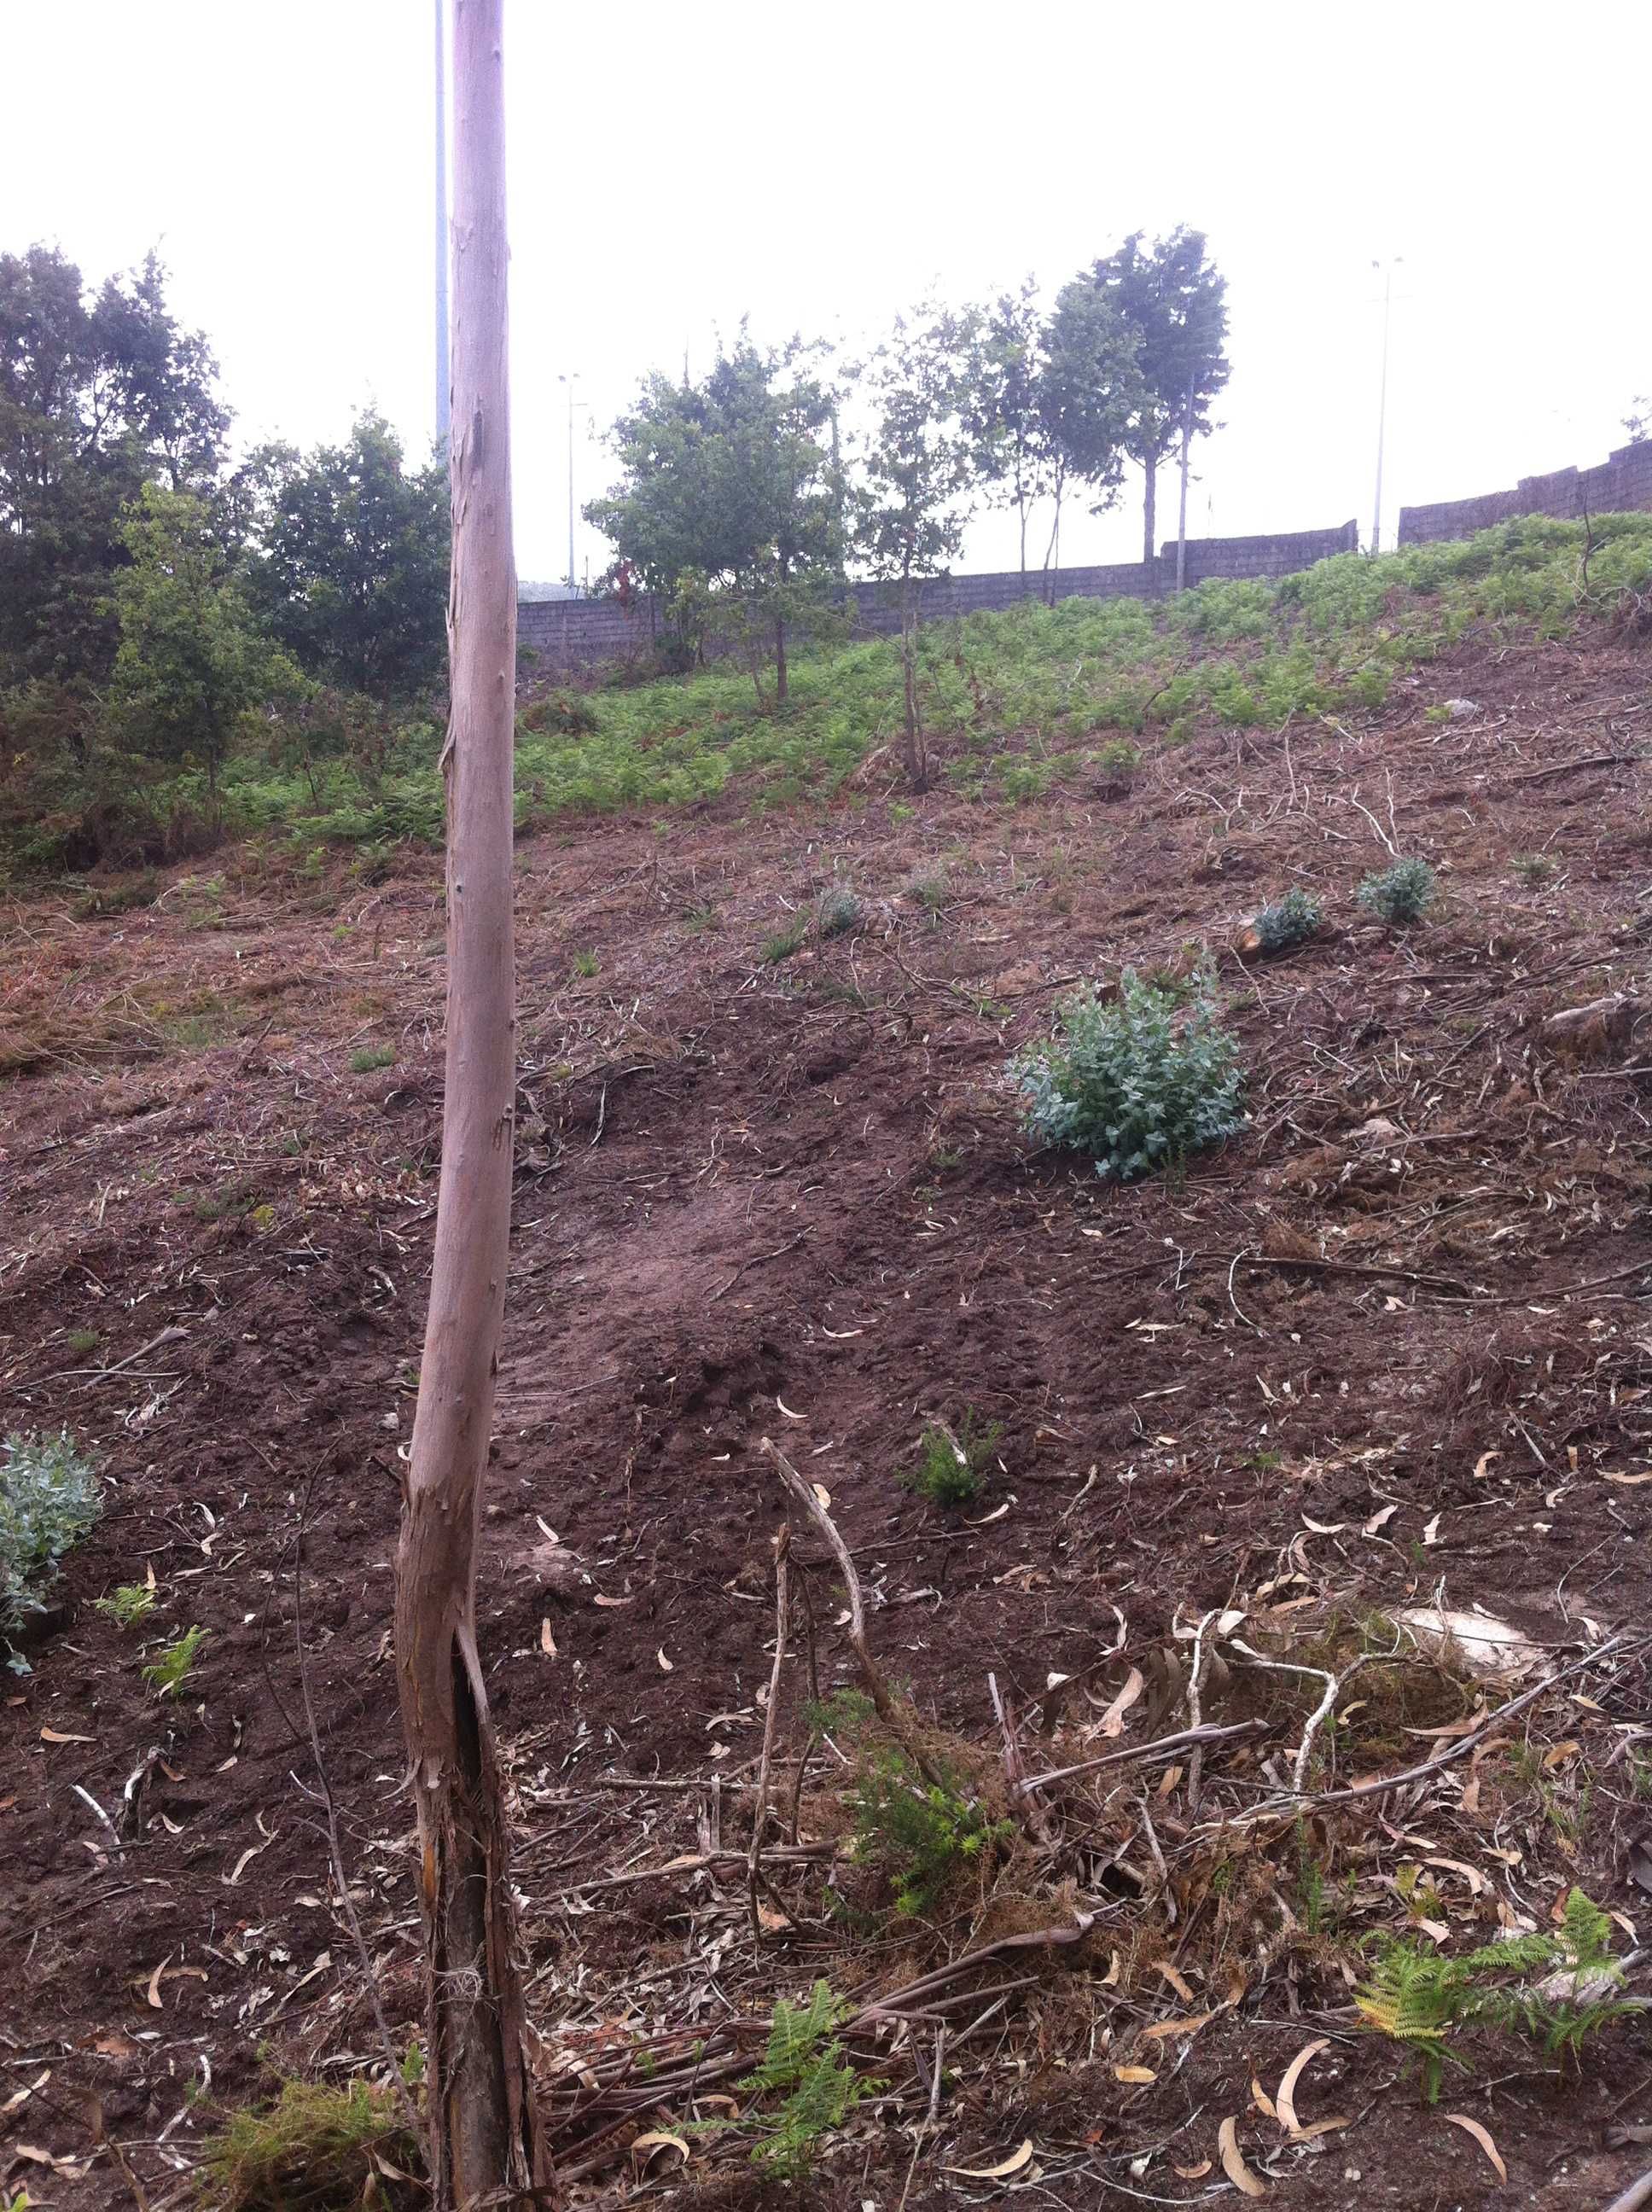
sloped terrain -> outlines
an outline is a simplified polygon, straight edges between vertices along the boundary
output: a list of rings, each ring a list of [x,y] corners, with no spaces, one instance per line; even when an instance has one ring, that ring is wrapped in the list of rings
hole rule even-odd
[[[1013,732],[1043,787],[1017,807],[895,788],[877,756],[829,805],[743,815],[737,793],[657,822],[617,817],[535,834],[518,849],[522,1065],[513,1276],[483,1595],[489,1680],[520,1802],[519,1879],[548,2098],[581,2190],[750,2193],[742,2135],[626,2149],[688,2114],[627,2052],[747,2071],[773,2003],[824,1975],[859,2007],[1005,1936],[1089,1925],[1082,1942],[994,1955],[853,2046],[888,2085],[786,2202],[971,2203],[1029,2183],[1062,2204],[1196,2201],[1224,2183],[1219,2127],[1260,2186],[1292,2204],[1601,2206],[1640,2166],[1652,2034],[1634,2014],[1602,2028],[1576,2067],[1514,2038],[1473,2046],[1437,2110],[1352,2003],[1364,1936],[1418,1929],[1440,1946],[1553,1923],[1574,1882],[1612,1912],[1631,1954],[1652,1911],[1647,1712],[1651,1059],[1634,1033],[1646,956],[1647,652],[1602,632],[1545,639],[1469,635],[1369,708],[1293,714],[1282,731],[1194,724],[1133,768]],[[8,2183],[53,2206],[183,2203],[204,2132],[282,2067],[337,2076],[382,2057],[365,1974],[333,1878],[326,1808],[398,2045],[419,2019],[418,1932],[388,1632],[399,1450],[410,1431],[440,1141],[440,863],[406,854],[374,885],[234,854],[113,913],[64,896],[14,906],[6,927],[0,1372],[4,1425],[89,1439],[110,1481],[109,1510],[68,1564],[3,1714]],[[764,1437],[823,1489],[866,1589],[874,1651],[1013,1836],[915,1921],[891,1920],[841,1851],[844,1741],[817,1747],[752,1923],[744,1868],[774,1646],[773,1540],[785,1507]],[[1116,1189],[1069,1158],[1029,1152],[1001,1070],[1077,979],[1188,970],[1206,949],[1248,1073],[1247,1132],[1171,1178]],[[1537,1647],[1512,1690],[1461,1648],[1309,1729],[1321,1680],[1406,1607],[1485,1608]],[[983,1497],[946,1514],[900,1484],[926,1419],[998,1427]],[[1060,1769],[1203,1723],[1244,1732],[1015,1797],[1003,1775],[994,1677],[1024,1773]],[[1388,930],[1352,894],[1395,850],[1431,860],[1442,896],[1421,926]],[[1325,927],[1284,957],[1242,960],[1230,948],[1249,915],[1294,882],[1323,899]],[[826,1551],[801,1522],[822,1687],[851,1680]],[[1285,1808],[1300,1744],[1317,1791],[1465,1752],[1370,1802]],[[138,1671],[159,1640],[198,1623],[207,1638],[182,1695],[161,1701]],[[855,926],[762,955],[835,884],[861,902]],[[156,1612],[124,1632],[91,1601],[154,1571]],[[1304,2136],[1266,2112],[1292,2057],[1323,2037],[1296,2091]],[[804,1747],[802,1661],[781,1678],[781,1758]],[[1550,1017],[1616,995],[1625,1006],[1571,1041]],[[1447,2107],[1489,2129],[1510,2182],[1492,2164]],[[1559,1674],[1500,1729],[1493,1709]]]

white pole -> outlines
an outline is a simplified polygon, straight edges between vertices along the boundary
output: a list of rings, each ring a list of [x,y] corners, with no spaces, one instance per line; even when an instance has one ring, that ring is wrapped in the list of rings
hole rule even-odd
[[[449,289],[449,232],[446,150],[446,57],[443,0],[434,0],[435,91],[434,289],[435,300],[435,421],[437,446],[445,452],[451,434],[451,398]]]
[[[1395,262],[1392,259],[1386,264],[1383,303],[1382,339],[1375,503],[1370,551],[1374,556],[1380,550],[1383,471],[1393,269]],[[1373,261],[1373,268],[1384,267],[1382,263]]]

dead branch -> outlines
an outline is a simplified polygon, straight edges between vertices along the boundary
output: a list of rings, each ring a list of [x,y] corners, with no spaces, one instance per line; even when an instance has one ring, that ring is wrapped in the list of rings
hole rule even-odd
[[[748,1868],[749,1903],[754,1938],[761,1943],[762,1935],[758,1903],[762,1847],[768,1816],[770,1772],[780,1700],[780,1692],[789,1628],[790,1547],[790,1523],[783,1523],[774,1540],[775,1604],[775,1647],[764,1727]]]
[[[863,1591],[848,1548],[812,1486],[805,1480],[771,1439],[764,1437],[760,1448],[772,1460],[789,1495],[810,1516],[830,1547],[844,1581],[850,1609],[848,1637],[877,1711],[932,1787],[946,1787],[922,1746],[908,1711],[895,1698],[871,1655],[866,1635]]]
[[[1193,1746],[1253,1738],[1270,1732],[1270,1723],[1259,1718],[1230,1724],[1205,1724],[1140,1745],[1126,1747],[1068,1766],[1051,1770],[1026,1778],[1020,1787],[1025,1792],[1114,1765],[1132,1762]]]

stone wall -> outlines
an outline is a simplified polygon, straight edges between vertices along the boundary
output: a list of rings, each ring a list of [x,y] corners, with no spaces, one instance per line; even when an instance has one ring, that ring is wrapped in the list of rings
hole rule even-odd
[[[646,596],[625,611],[615,600],[523,600],[518,610],[519,645],[535,653],[538,669],[553,672],[639,657],[649,651],[655,640],[658,617]],[[1265,537],[1189,539],[1186,550],[1186,578],[1190,587],[1210,578],[1283,577],[1336,554],[1357,550],[1357,526],[1351,520],[1339,527]],[[1046,580],[1035,570],[1023,580],[1017,571],[930,579],[920,589],[920,613],[926,622],[1007,607],[1042,593]],[[1063,568],[1054,580],[1057,597],[1157,599],[1175,591],[1175,542],[1169,541],[1157,560],[1149,562]],[[884,635],[898,629],[898,609],[889,586],[859,583],[851,587],[857,607],[855,627],[858,635]]]
[[[1652,509],[1652,439],[1616,449],[1601,465],[1584,470],[1570,467],[1546,475],[1522,479],[1515,488],[1473,498],[1400,509],[1397,536],[1400,545],[1463,538],[1513,518],[1534,514],[1581,520],[1584,514]]]

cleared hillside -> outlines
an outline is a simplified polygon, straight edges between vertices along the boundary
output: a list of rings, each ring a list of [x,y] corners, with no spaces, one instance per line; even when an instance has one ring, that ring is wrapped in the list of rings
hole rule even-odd
[[[849,2003],[845,2048],[871,2090],[778,2203],[958,2204],[1034,2179],[1061,2204],[1200,2201],[1233,2157],[1291,2205],[1600,2207],[1648,2159],[1619,2141],[1652,2054],[1638,2014],[1602,2024],[1572,2060],[1508,2027],[1463,2029],[1439,2107],[1423,2103],[1409,2053],[1357,2007],[1388,1940],[1442,1955],[1558,1925],[1574,1884],[1611,1914],[1613,1948],[1638,1949],[1647,1901],[1651,1060],[1635,1033],[1647,957],[1649,650],[1636,625],[1652,519],[1576,530],[1552,524],[1153,610],[1075,602],[936,631],[926,644],[938,783],[914,794],[887,751],[899,690],[882,645],[799,663],[786,721],[728,669],[578,702],[596,728],[523,740],[517,1223],[483,1605],[490,1682],[518,1796],[525,1939],[562,2155],[585,2190],[758,2202],[749,2077],[775,2003],[824,1977]],[[305,1684],[349,1885],[398,2045],[418,2030],[420,1943],[388,1628],[398,1462],[410,1427],[440,1142],[440,861],[404,835],[432,771],[410,756],[373,787],[350,773],[191,869],[13,896],[0,994],[0,1387],[8,1430],[72,1429],[107,1474],[108,1510],[66,1565],[4,1711],[5,1948],[21,2112],[15,2136],[67,2166],[15,2170],[54,2205],[131,2203],[126,2175],[86,2122],[88,2096],[150,2203],[177,2203],[223,2108],[269,2094],[271,2064],[331,2079],[381,2063],[366,1976],[335,1889]],[[1077,983],[1134,969],[1175,989],[1207,961],[1246,1074],[1245,1130],[1176,1171],[1121,1188],[1025,1139],[1003,1069]],[[764,1437],[824,1492],[867,1594],[870,1641],[976,1829],[911,1913],[891,1911],[901,1868],[847,1854],[859,1801],[895,1752],[840,1703],[811,1729],[804,1656],[780,1676],[774,1830],[749,1891],[750,1820],[774,1652],[773,1541],[784,1506]],[[851,1682],[840,1574],[800,1514],[794,1631],[825,1692]],[[902,1482],[932,1421],[993,1438],[977,1498],[944,1510]],[[1430,863],[1438,895],[1416,927],[1390,928],[1356,894],[1399,854]],[[1277,958],[1235,952],[1250,917],[1296,885],[1321,902],[1320,930]],[[1527,1642],[1515,1669],[1400,1616],[1483,1608]],[[183,1695],[162,1701],[139,1668],[192,1625],[207,1632]],[[93,1603],[154,1571],[155,1611],[125,1631]],[[1479,2144],[1448,2110],[1491,2130],[1509,2189]]]

